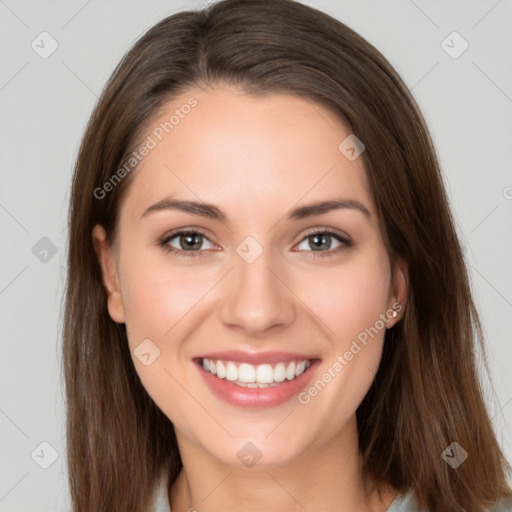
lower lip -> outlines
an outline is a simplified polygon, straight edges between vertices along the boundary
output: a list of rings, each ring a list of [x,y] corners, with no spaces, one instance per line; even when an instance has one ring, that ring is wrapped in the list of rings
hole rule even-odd
[[[288,401],[299,394],[306,386],[311,379],[315,369],[320,362],[320,359],[313,359],[307,370],[298,377],[290,381],[286,380],[274,386],[265,388],[250,388],[239,386],[225,379],[220,379],[202,368],[202,361],[196,361],[196,365],[203,379],[215,395],[229,404],[244,408],[271,407],[280,405]]]

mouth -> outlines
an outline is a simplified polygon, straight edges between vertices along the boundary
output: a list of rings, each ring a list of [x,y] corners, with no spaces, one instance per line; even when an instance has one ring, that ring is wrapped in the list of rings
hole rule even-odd
[[[284,362],[279,362],[273,365],[269,364],[261,364],[256,366],[248,363],[243,363],[231,361],[213,360],[202,358],[202,366],[204,370],[209,372],[218,378],[227,380],[238,386],[253,388],[265,388],[275,386],[285,381],[290,381],[295,379],[304,373],[311,364],[311,360],[292,361],[288,363]]]
[[[275,353],[270,355],[261,356],[249,355],[245,353],[239,353],[238,358],[226,354],[212,355],[195,358],[194,362],[204,380],[211,391],[225,402],[241,407],[267,407],[279,405],[289,400],[298,394],[307,385],[321,360],[317,358],[309,358],[305,356]]]

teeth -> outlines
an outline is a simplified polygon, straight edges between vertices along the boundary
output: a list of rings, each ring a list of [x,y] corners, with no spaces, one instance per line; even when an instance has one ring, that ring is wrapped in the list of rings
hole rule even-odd
[[[238,370],[234,363],[230,361],[227,363],[226,370],[226,380],[233,381],[238,380]]]
[[[261,383],[268,384],[273,382],[273,370],[271,365],[267,364],[263,364],[258,366],[256,370],[256,382]]]
[[[286,370],[286,378],[289,380],[291,380],[295,378],[296,374],[296,366],[294,362],[293,362],[289,364]]]
[[[286,363],[280,362],[273,366],[269,364],[263,364],[256,366],[246,363],[236,363],[232,361],[225,361],[202,359],[203,369],[220,378],[225,379],[239,386],[251,388],[264,388],[273,386],[286,380],[292,380],[300,376],[311,365],[311,361],[307,360],[303,361]]]
[[[252,383],[256,381],[256,372],[254,366],[242,362],[238,368],[238,380],[243,383]]]
[[[217,377],[221,378],[225,378],[226,376],[226,369],[222,361],[219,361],[216,363]],[[212,361],[210,361],[210,366],[212,365]]]
[[[285,380],[286,376],[286,368],[284,363],[278,363],[274,369],[274,380],[277,382],[281,382]]]

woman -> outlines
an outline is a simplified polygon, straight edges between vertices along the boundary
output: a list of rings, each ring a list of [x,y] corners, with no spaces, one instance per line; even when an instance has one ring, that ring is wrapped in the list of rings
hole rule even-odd
[[[65,312],[64,361],[68,407],[68,460],[73,511],[218,510],[474,511],[511,509],[506,473],[510,469],[497,443],[475,369],[474,341],[482,335],[433,146],[420,111],[398,75],[377,50],[346,26],[318,10],[287,0],[224,0],[200,12],[183,12],[166,18],[146,33],[124,58],[109,81],[87,127],[75,169],[70,208],[69,270]]]

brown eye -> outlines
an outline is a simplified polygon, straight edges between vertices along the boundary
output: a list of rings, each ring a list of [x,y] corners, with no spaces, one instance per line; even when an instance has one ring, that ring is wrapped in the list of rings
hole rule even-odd
[[[179,243],[179,248],[183,250],[194,249],[200,249],[202,244],[202,235],[195,233],[191,233],[189,234],[182,234],[177,236]]]
[[[197,231],[185,230],[180,230],[167,235],[159,242],[159,245],[170,252],[185,256],[198,256],[202,255],[204,250],[211,249],[213,245],[204,234]],[[208,241],[211,245],[211,247],[204,247],[204,241]]]
[[[312,256],[325,256],[339,253],[339,252],[344,250],[351,246],[351,241],[338,233],[327,229],[318,230],[305,236],[304,238],[298,246],[299,250],[303,250],[307,252],[318,253]],[[333,246],[333,242],[338,244]]]

